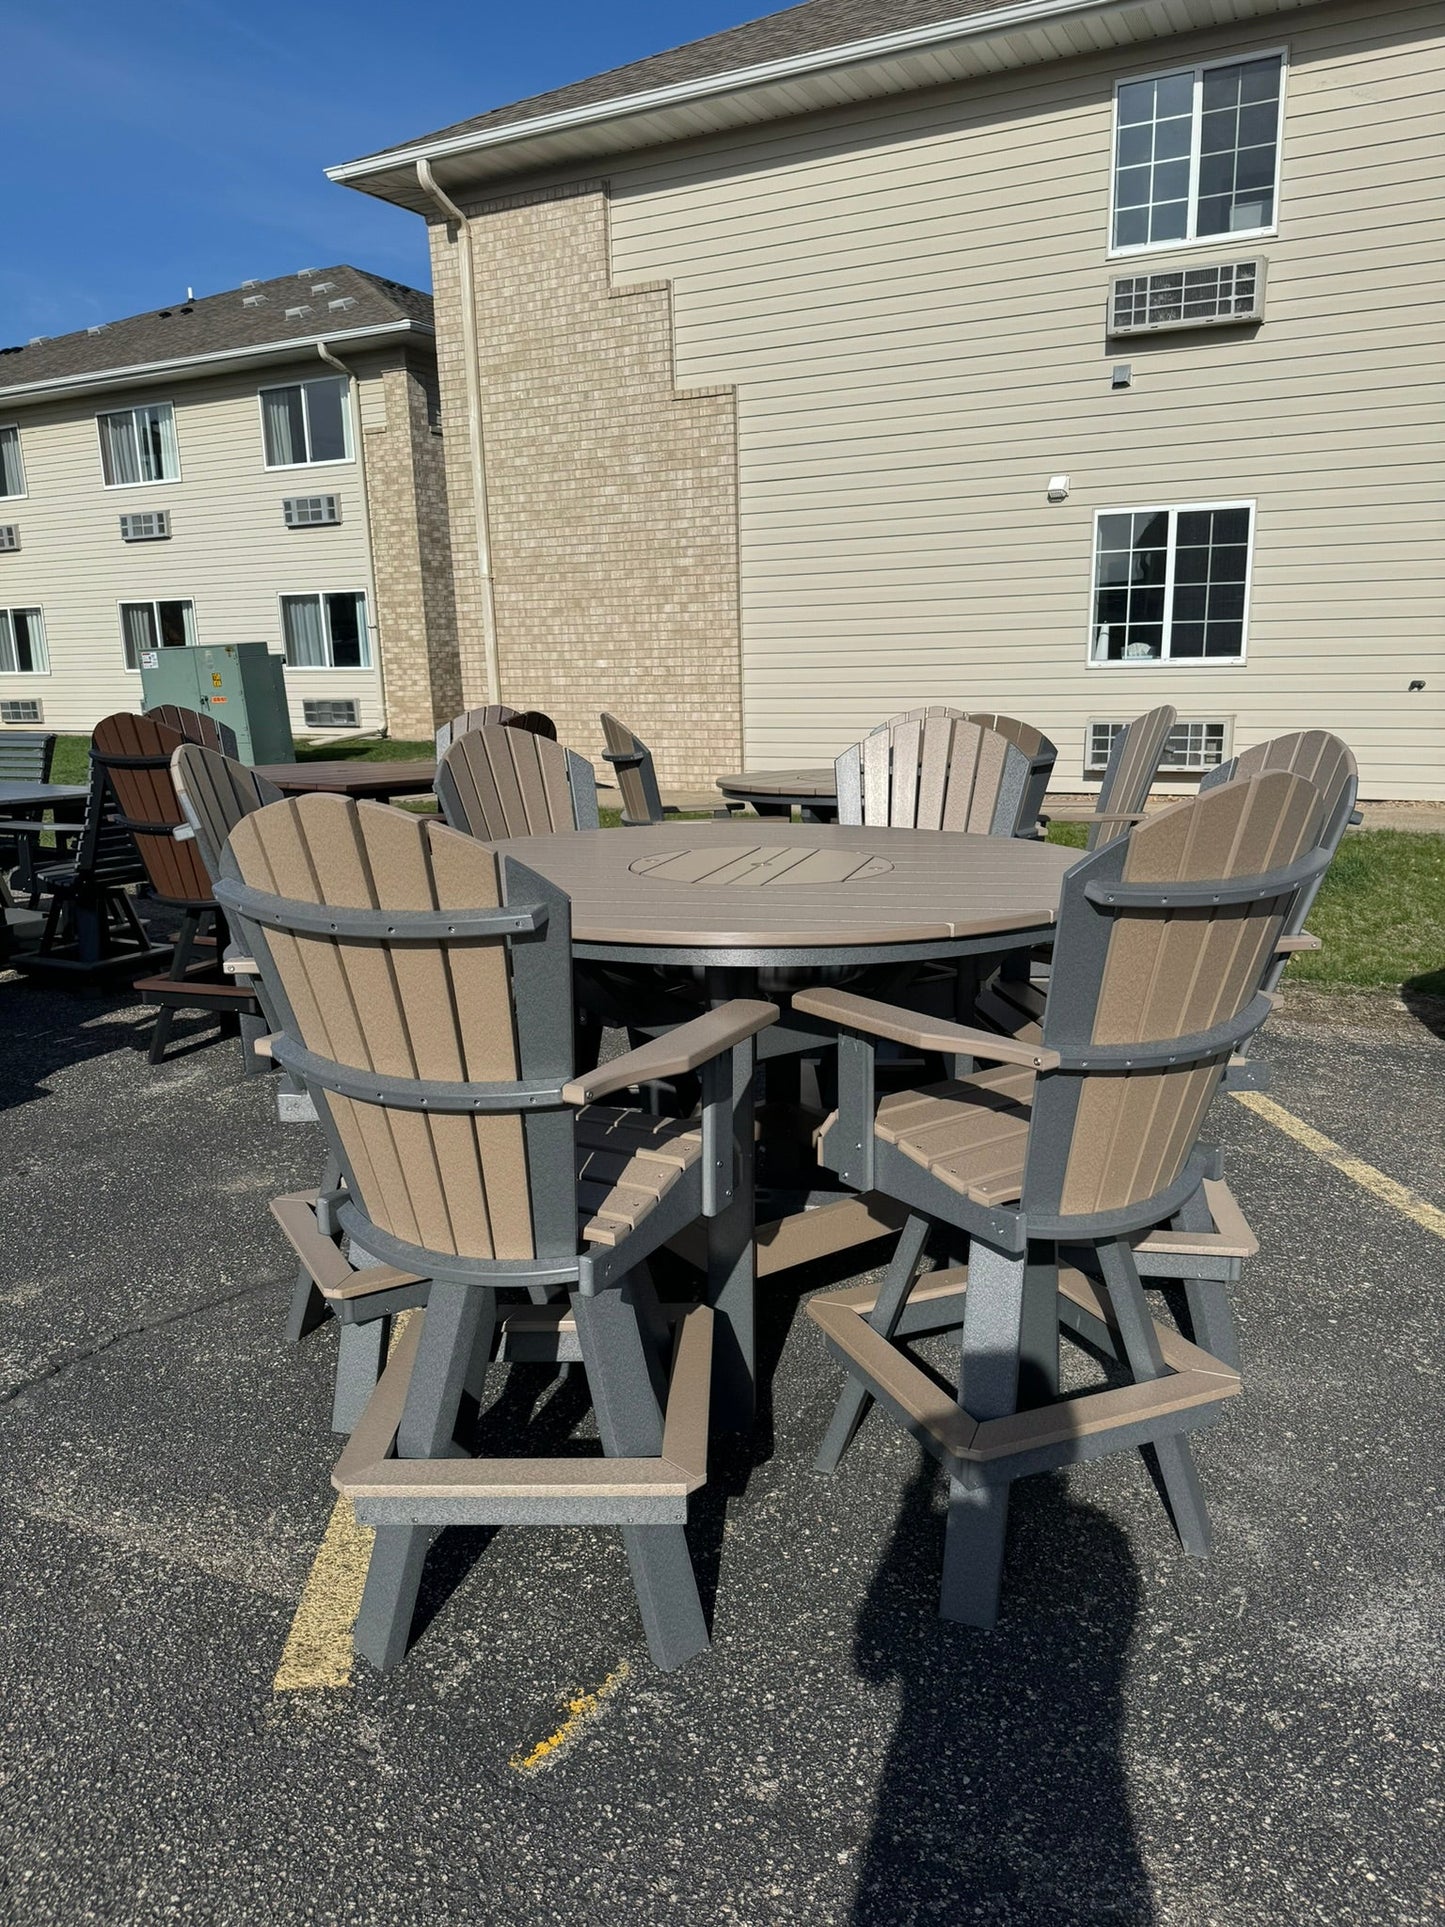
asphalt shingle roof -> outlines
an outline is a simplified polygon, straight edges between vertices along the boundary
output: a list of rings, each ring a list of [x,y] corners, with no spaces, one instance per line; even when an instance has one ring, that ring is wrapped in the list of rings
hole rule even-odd
[[[366,158],[380,158],[418,144],[485,130],[767,63],[842,46],[876,36],[1004,10],[1005,0],[805,0],[805,3],[636,62],[496,109],[394,146]]]
[[[408,320],[429,329],[434,325],[430,295],[345,265],[270,280],[114,321],[93,332],[84,330],[20,346],[0,348],[0,392],[35,382],[100,375],[153,363],[234,350],[259,349],[288,340],[324,338],[342,332]],[[287,308],[308,307],[307,315],[287,317]],[[351,307],[333,310],[329,303],[349,299]]]

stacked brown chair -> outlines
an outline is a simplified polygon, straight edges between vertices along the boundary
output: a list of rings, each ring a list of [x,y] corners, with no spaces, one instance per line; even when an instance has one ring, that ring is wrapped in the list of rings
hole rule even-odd
[[[952,713],[924,713],[891,722],[853,745],[835,761],[839,822],[1012,836],[1031,834],[1037,818],[1028,816],[1033,776],[1028,757],[1002,734]]]
[[[662,802],[651,750],[627,726],[606,711],[600,716],[605,742],[604,758],[615,771],[622,802],[621,823],[625,827],[657,825],[664,821],[666,812]]]
[[[1116,734],[1094,806],[1089,809],[1052,809],[1045,814],[1044,821],[1088,824],[1087,848],[1091,850],[1121,834],[1141,820],[1177,716],[1176,708],[1166,704],[1142,715]]]
[[[1208,1549],[1208,1520],[1186,1437],[1241,1388],[1235,1367],[1150,1317],[1134,1247],[1196,1200],[1214,1165],[1196,1139],[1231,1049],[1257,1026],[1270,1002],[1260,987],[1297,894],[1326,867],[1320,792],[1301,776],[1271,771],[1182,802],[1082,859],[1065,876],[1050,990],[1039,1041],[1021,1043],[829,989],[800,993],[793,1007],[838,1028],[840,1106],[822,1133],[822,1160],[856,1190],[891,1196],[910,1212],[885,1284],[816,1297],[808,1308],[851,1376],[819,1458],[824,1470],[837,1464],[871,1402],[881,1402],[947,1469],[949,1506],[942,1614],[985,1627],[996,1617],[1010,1481],[1126,1447],[1151,1445],[1184,1546],[1201,1557]],[[876,1100],[873,1058],[879,1038],[975,1058],[996,1068]],[[1125,1383],[1060,1397],[1060,1331],[1116,1363]],[[919,1332],[960,1331],[959,1389],[945,1393],[903,1348]],[[931,1233],[968,1244],[968,1265],[914,1280]]]
[[[149,715],[137,716],[121,712],[102,720],[93,731],[91,757],[115,795],[124,827],[130,831],[155,898],[182,913],[168,974],[138,980],[134,987],[145,1001],[159,1007],[148,1053],[150,1063],[161,1062],[177,1009],[198,1009],[248,1020],[242,1035],[247,1069],[255,1064],[250,1045],[260,1029],[260,1008],[250,989],[225,977],[220,966],[227,931],[212,894],[211,880],[186,820],[171,773],[171,758],[185,739]]]
[[[164,727],[172,730],[184,740],[216,751],[233,759],[239,756],[237,737],[235,731],[211,715],[174,704],[160,704],[149,709],[144,713]]]
[[[283,1027],[275,1053],[311,1090],[345,1180],[338,1216],[359,1269],[339,1279],[331,1241],[319,1240],[316,1263],[341,1302],[413,1312],[337,1467],[334,1483],[376,1533],[355,1637],[358,1651],[384,1670],[403,1656],[429,1540],[445,1524],[621,1524],[650,1648],[659,1667],[678,1666],[709,1643],[684,1534],[688,1495],[705,1481],[712,1314],[705,1305],[684,1310],[671,1331],[645,1271],[647,1257],[701,1217],[712,1223],[728,1206],[752,1115],[731,1093],[749,1088],[756,1032],[777,1018],[772,1005],[736,1001],[594,1073],[573,1077],[570,902],[536,874],[446,826],[384,807],[313,794],[249,815],[232,833],[217,894],[255,958]],[[466,1397],[479,1404],[491,1362],[524,1356],[581,1361],[595,1409],[603,1458],[471,1458],[455,1440]],[[681,1067],[702,1070],[707,1088],[700,1123],[661,1120],[594,1101]],[[292,1234],[303,1263],[313,1246]]]
[[[485,841],[598,827],[596,780],[592,765],[584,758],[541,736],[493,723],[461,734],[441,756],[434,785],[441,812],[449,825]]]
[[[502,726],[520,729],[552,740],[556,740],[556,728],[551,719],[542,712],[534,710],[520,711],[504,704],[493,704],[465,711],[436,730],[436,752],[439,759],[459,737],[478,729],[490,726]]]

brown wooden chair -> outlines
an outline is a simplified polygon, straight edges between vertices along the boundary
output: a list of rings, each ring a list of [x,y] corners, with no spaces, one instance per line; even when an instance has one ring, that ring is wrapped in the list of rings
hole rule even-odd
[[[211,715],[174,704],[159,704],[143,712],[162,726],[176,732],[184,741],[200,745],[235,759],[239,757],[237,736],[234,730]]]
[[[662,824],[667,814],[661,799],[651,750],[629,728],[609,713],[603,712],[600,718],[605,740],[604,758],[615,771],[622,802],[621,824],[630,827]]]
[[[835,761],[839,822],[1014,836],[1031,832],[1035,824],[1026,818],[1031,782],[1029,758],[1003,735],[958,716],[935,714],[896,721],[877,730],[848,749]]]
[[[124,826],[130,831],[155,898],[182,913],[168,973],[138,980],[133,987],[145,1002],[159,1007],[147,1057],[152,1064],[162,1060],[177,1009],[198,1009],[236,1018],[260,1019],[260,1007],[249,988],[225,977],[220,966],[228,934],[212,894],[211,880],[193,835],[176,838],[177,828],[189,829],[171,773],[171,758],[185,739],[152,716],[118,713],[102,720],[93,731],[91,755],[115,794]],[[248,1070],[256,1067],[249,1033],[243,1036],[243,1059]]]
[[[596,779],[591,763],[543,737],[494,723],[464,733],[441,755],[434,786],[442,815],[450,826],[485,841],[598,827]]]
[[[1214,1165],[1196,1139],[1229,1052],[1258,1025],[1270,1003],[1260,986],[1297,892],[1325,868],[1321,795],[1304,777],[1270,771],[1184,801],[1082,859],[1064,878],[1053,972],[1040,1040],[1022,1043],[830,989],[800,993],[793,1008],[838,1027],[840,1106],[822,1132],[822,1159],[854,1188],[898,1200],[910,1213],[884,1285],[818,1296],[808,1307],[851,1376],[818,1460],[824,1470],[837,1464],[872,1401],[882,1403],[947,1469],[949,1506],[942,1614],[986,1627],[996,1615],[1010,1481],[1134,1445],[1151,1445],[1186,1550],[1206,1553],[1209,1525],[1186,1437],[1241,1388],[1233,1365],[1149,1316],[1136,1246],[1163,1234],[1187,1269],[1190,1252],[1235,1249],[1225,1235],[1156,1233],[1196,1200]],[[991,1069],[876,1100],[873,1057],[879,1039],[981,1060]],[[1115,1366],[1121,1383],[1061,1397],[1058,1350],[1061,1331]],[[959,1389],[947,1393],[905,1351],[912,1336],[955,1329],[961,1333]],[[966,1239],[969,1263],[914,1281],[931,1232],[955,1250]]]
[[[1177,710],[1166,703],[1136,719],[1115,735],[1094,807],[1051,809],[1044,814],[1044,822],[1077,822],[1089,825],[1087,847],[1091,850],[1117,836],[1142,819],[1171,732],[1177,720]]]
[[[296,1208],[278,1211],[299,1255],[352,1322],[414,1311],[356,1425],[333,1480],[376,1534],[356,1634],[357,1650],[385,1670],[404,1653],[427,1545],[444,1524],[621,1524],[652,1656],[661,1668],[679,1665],[709,1643],[684,1534],[688,1496],[705,1481],[713,1314],[706,1305],[685,1309],[670,1332],[645,1270],[647,1257],[698,1219],[723,1221],[752,1138],[750,1093],[755,1034],[778,1017],[771,1004],[734,1002],[596,1072],[573,1076],[570,902],[538,875],[441,824],[382,806],[311,794],[252,813],[231,834],[217,896],[253,954],[283,1026],[275,1054],[312,1092],[345,1180],[337,1218],[351,1241],[352,1269]],[[457,1457],[464,1396],[479,1404],[490,1362],[524,1356],[580,1361],[594,1401],[602,1458]],[[679,1069],[702,1070],[706,1093],[698,1122],[663,1120],[596,1101]]]
[[[504,704],[495,704],[467,710],[436,730],[436,752],[439,759],[457,738],[479,728],[490,726],[513,727],[555,741],[557,732],[553,721],[541,711],[534,710],[520,711]]]

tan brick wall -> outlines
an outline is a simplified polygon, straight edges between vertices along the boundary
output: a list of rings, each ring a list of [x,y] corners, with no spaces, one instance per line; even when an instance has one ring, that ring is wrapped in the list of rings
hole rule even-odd
[[[553,715],[563,741],[591,756],[600,753],[599,710],[617,712],[652,746],[664,784],[699,784],[738,764],[741,742],[736,415],[732,389],[678,390],[674,384],[672,305],[667,283],[632,288],[611,286],[606,189],[591,185],[471,206],[495,601],[503,700]],[[462,682],[467,705],[487,700],[460,319],[457,243],[436,223],[432,242]]]
[[[425,739],[462,707],[443,445],[431,422],[438,413],[434,371],[423,359],[399,359],[378,369],[384,406],[363,408],[369,514],[377,604],[376,611],[390,735],[404,739]]]

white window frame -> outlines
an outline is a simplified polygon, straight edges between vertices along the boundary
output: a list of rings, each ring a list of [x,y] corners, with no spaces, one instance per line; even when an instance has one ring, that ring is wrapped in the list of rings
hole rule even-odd
[[[283,663],[287,674],[370,675],[375,673],[375,652],[372,645],[372,612],[370,595],[365,587],[353,589],[290,589],[278,592],[277,601]],[[321,604],[325,644],[329,654],[333,646],[325,599],[329,595],[357,596],[364,604],[364,617],[361,627],[361,639],[366,661],[358,665],[339,665],[332,661],[315,665],[292,664],[287,655],[287,637],[285,625],[285,603],[289,600],[317,598]]]
[[[1085,666],[1090,670],[1116,673],[1120,671],[1203,670],[1226,671],[1244,666],[1247,661],[1258,516],[1257,498],[1246,498],[1170,504],[1157,502],[1097,509],[1093,519]],[[1250,516],[1239,655],[1231,657],[1190,656],[1174,657],[1168,652],[1172,636],[1178,516],[1186,512],[1248,509]],[[1163,652],[1158,658],[1122,658],[1118,660],[1100,660],[1094,655],[1095,627],[1094,615],[1098,591],[1099,523],[1104,516],[1166,513],[1170,518],[1164,591]]]
[[[121,643],[122,665],[126,673],[140,675],[139,661],[133,669],[125,660],[125,633],[123,611],[125,607],[140,604],[148,604],[156,611],[160,602],[189,603],[192,614],[192,627],[195,632],[195,641],[185,646],[200,647],[200,627],[197,600],[188,595],[160,594],[151,596],[131,595],[119,598],[116,603],[117,624]],[[158,612],[155,618],[158,635],[160,626]]]
[[[174,400],[136,402],[116,408],[104,408],[97,410],[94,418],[97,432],[97,457],[100,467],[102,485],[105,489],[126,491],[135,489],[178,485],[183,479],[179,431]],[[172,437],[175,445],[176,473],[172,478],[142,479],[133,483],[121,482],[112,483],[105,479],[104,441],[100,423],[103,418],[129,413],[133,416],[137,407],[170,407],[172,419]]]
[[[39,618],[39,634],[40,652],[44,661],[44,668],[27,670],[19,668],[12,670],[0,669],[0,678],[23,677],[28,681],[35,678],[48,678],[52,673],[47,627],[43,607],[35,604],[0,605],[0,612],[12,619],[12,641],[13,637],[13,615],[17,610]]]
[[[0,494],[0,504],[28,499],[28,481],[24,456],[23,438],[20,424],[16,422],[0,422],[0,430],[14,430],[20,470],[21,487],[17,494]]]
[[[355,384],[351,378],[342,376],[319,376],[267,384],[257,390],[258,425],[260,429],[263,466],[267,473],[281,473],[303,471],[354,464],[356,427],[353,420],[352,397]],[[268,394],[292,388],[305,388],[339,380],[342,386],[343,430],[346,452],[342,457],[291,463],[271,463],[267,456],[264,398]],[[309,407],[303,400],[303,415],[308,451],[311,441]]]
[[[1285,115],[1290,64],[1288,46],[1275,46],[1186,65],[1127,74],[1115,82],[1112,101],[1108,199],[1107,258],[1111,260],[1220,246],[1235,246],[1248,240],[1277,237],[1280,231]],[[1202,78],[1207,71],[1277,57],[1281,63],[1274,188],[1274,221],[1266,226],[1201,237],[1194,232],[1198,216],[1198,192],[1202,135]],[[1120,246],[1114,244],[1119,141],[1119,96],[1124,86],[1174,77],[1183,74],[1193,74],[1193,92],[1188,205],[1188,232],[1185,237]]]

